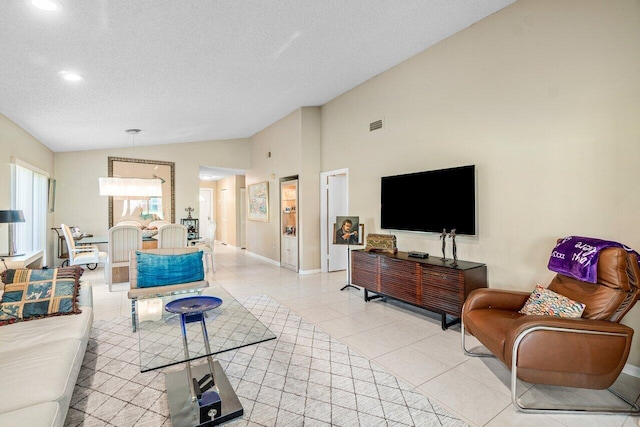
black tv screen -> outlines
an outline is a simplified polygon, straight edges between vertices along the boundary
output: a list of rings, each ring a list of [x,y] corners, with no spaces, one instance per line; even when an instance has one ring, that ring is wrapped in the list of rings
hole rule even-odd
[[[386,229],[441,233],[444,228],[448,232],[456,228],[456,234],[471,235],[476,235],[475,170],[475,165],[459,167],[384,177],[381,178],[381,228]]]

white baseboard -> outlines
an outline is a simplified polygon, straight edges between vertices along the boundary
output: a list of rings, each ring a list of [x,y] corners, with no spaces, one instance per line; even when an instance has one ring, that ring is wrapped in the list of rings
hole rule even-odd
[[[280,266],[280,262],[274,260],[255,253],[248,251],[246,251],[246,254],[259,259],[268,263],[275,266]]]
[[[640,367],[638,366],[632,365],[627,363],[623,369],[623,373],[636,377],[640,378]]]
[[[274,260],[254,253],[249,251],[245,252],[251,256],[259,259],[273,265],[277,266],[281,266],[280,262]],[[299,269],[298,274],[303,275],[321,273],[321,269],[316,269],[314,270],[300,270]]]

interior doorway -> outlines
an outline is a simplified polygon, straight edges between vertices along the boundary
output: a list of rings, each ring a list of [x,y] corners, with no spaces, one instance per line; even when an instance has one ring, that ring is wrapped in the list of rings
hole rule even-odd
[[[220,235],[219,233],[221,243],[228,244],[228,227],[227,208],[226,204],[227,194],[227,190],[223,188],[220,192],[220,198],[219,202],[220,208],[220,225],[219,223]]]
[[[326,272],[346,270],[348,265],[348,260],[347,247],[344,245],[333,245],[334,224],[337,216],[349,216],[348,197],[348,168],[321,173],[321,210],[320,214],[321,218],[321,271]]]
[[[213,208],[213,188],[199,188],[199,205],[200,227],[200,237],[203,237],[208,229],[210,223],[215,221],[215,212]]]

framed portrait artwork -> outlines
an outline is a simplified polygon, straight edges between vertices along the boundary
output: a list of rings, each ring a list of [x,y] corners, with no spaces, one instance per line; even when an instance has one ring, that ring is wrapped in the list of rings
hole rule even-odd
[[[334,225],[333,244],[346,245],[362,245],[364,237],[364,224],[359,224],[359,217],[355,216],[337,216]]]
[[[248,220],[252,221],[267,222],[269,221],[269,190],[268,181],[259,183],[248,186]]]

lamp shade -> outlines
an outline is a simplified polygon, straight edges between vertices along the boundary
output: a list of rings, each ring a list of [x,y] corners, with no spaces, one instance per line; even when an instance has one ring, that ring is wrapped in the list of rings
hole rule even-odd
[[[0,223],[10,223],[25,222],[25,218],[22,210],[0,210]]]
[[[162,197],[162,184],[160,179],[125,178],[113,177],[106,178],[101,176],[99,180],[100,196],[128,197],[132,198],[141,197]]]

